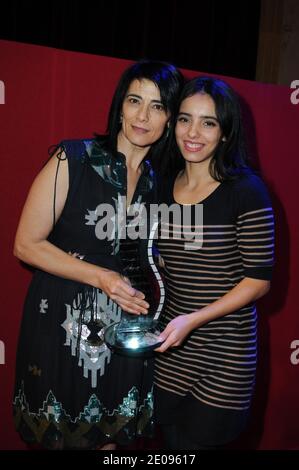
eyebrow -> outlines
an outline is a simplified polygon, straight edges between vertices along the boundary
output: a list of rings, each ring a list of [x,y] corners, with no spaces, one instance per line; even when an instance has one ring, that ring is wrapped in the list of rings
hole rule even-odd
[[[143,99],[142,96],[132,93],[130,93],[125,96],[127,97],[134,97],[142,100]],[[162,101],[160,100],[151,100],[151,102],[156,103],[162,104]]]
[[[198,117],[205,119],[211,119],[216,121],[219,122],[217,118],[215,116],[201,115]],[[193,116],[189,113],[183,112],[179,112],[179,115],[185,115],[191,117]]]

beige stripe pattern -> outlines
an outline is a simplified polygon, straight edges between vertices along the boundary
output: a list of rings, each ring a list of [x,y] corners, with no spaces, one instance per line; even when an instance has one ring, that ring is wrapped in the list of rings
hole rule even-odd
[[[192,232],[199,232],[203,234],[203,244],[201,250],[184,250],[185,241],[179,233],[186,233],[177,226],[173,227],[170,222],[161,222],[161,232],[158,244],[159,250],[165,264],[164,271],[166,290],[166,303],[162,318],[163,326],[179,315],[190,313],[218,299],[240,282],[245,277],[264,278],[258,275],[262,269],[270,269],[273,264],[274,248],[273,238],[274,220],[271,206],[241,213],[236,219],[236,223],[200,226],[188,225]],[[155,382],[158,387],[181,396],[190,393],[201,402],[216,407],[234,410],[246,410],[249,406],[255,381],[256,357],[257,314],[254,303],[239,310],[211,322],[192,332],[181,347],[169,349],[166,353],[157,355],[156,364]],[[169,233],[169,238],[163,238],[163,233]]]

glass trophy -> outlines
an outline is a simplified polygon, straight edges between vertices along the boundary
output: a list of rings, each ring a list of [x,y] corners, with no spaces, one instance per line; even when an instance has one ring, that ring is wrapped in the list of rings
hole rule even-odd
[[[105,341],[109,348],[120,354],[133,356],[152,354],[154,349],[160,346],[163,342],[158,339],[160,334],[159,325],[159,317],[163,307],[165,296],[165,290],[161,275],[154,260],[153,249],[153,240],[158,224],[156,221],[151,228],[149,238],[145,240],[132,240],[128,239],[120,241],[120,255],[123,268],[122,275],[128,279],[133,287],[142,292],[145,296],[145,301],[149,304],[148,313],[137,315],[126,312],[122,310],[120,322],[115,323],[106,328],[105,333]]]

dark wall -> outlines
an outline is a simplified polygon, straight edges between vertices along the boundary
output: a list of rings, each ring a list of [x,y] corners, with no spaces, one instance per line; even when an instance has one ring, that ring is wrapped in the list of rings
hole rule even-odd
[[[180,67],[253,80],[255,76],[260,10],[260,0],[227,1],[215,0],[97,0],[75,1],[70,0],[60,1],[56,0],[26,1],[6,0],[1,2],[0,13],[0,38],[48,46],[70,50],[136,60],[145,57],[170,61]]]

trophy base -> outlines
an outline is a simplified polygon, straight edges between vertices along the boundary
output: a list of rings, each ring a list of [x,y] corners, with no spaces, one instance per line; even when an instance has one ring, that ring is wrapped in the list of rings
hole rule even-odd
[[[121,323],[115,323],[106,328],[104,337],[107,345],[110,349],[119,354],[129,356],[148,356],[153,355],[155,349],[159,347],[163,342],[158,340],[160,333],[154,325],[148,329],[142,328],[142,326],[133,325],[135,326],[125,328],[121,327]]]

